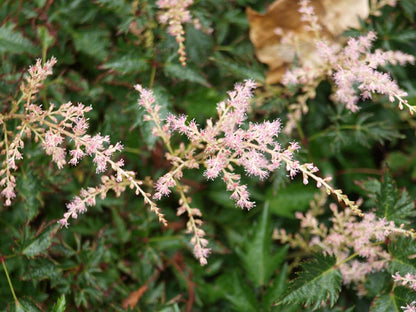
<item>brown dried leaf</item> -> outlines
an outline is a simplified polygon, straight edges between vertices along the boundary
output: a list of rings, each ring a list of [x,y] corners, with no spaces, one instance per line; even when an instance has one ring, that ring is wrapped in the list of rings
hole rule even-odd
[[[258,59],[269,66],[269,71],[266,76],[266,82],[271,84],[278,83],[296,56],[303,62],[309,62],[314,63],[319,61],[315,46],[315,38],[313,33],[305,30],[305,24],[300,20],[302,15],[298,12],[299,6],[298,1],[292,0],[277,0],[270,6],[265,14],[261,14],[248,7],[246,11],[250,27],[250,38],[255,48],[255,52]],[[320,35],[328,41],[336,42],[338,35],[350,27],[359,27],[359,21],[357,15],[364,19],[368,16],[369,9],[368,4],[368,0],[312,0],[311,3],[322,27],[322,31]],[[288,44],[281,43],[281,36],[275,34],[276,27],[282,29],[284,35],[291,32],[297,37],[297,43],[296,47]]]
[[[123,299],[122,305],[123,309],[127,309],[128,308],[132,309],[136,306],[140,299],[143,295],[148,289],[148,287],[145,283],[145,285],[141,286],[138,290],[131,292],[128,297],[124,300]]]

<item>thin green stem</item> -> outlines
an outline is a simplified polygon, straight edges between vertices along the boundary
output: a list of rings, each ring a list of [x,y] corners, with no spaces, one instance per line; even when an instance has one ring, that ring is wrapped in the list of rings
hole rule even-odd
[[[153,62],[152,67],[150,79],[149,85],[149,89],[152,89],[153,88],[156,72],[156,64],[157,63]]]
[[[20,305],[20,304],[16,296],[11,280],[9,275],[8,272],[7,268],[5,264],[4,257],[2,256],[0,257],[2,264],[3,268],[7,278],[13,297],[15,301],[16,305]]]

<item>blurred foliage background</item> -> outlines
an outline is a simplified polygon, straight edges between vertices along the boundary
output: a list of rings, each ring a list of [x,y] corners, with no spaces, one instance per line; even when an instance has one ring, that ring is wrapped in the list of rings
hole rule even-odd
[[[177,197],[164,199],[159,204],[170,223],[164,229],[139,198],[127,190],[120,198],[110,197],[100,201],[66,229],[59,229],[56,222],[66,210],[65,205],[83,187],[97,184],[98,179],[86,158],[79,166],[58,171],[36,143],[28,143],[24,148],[25,161],[20,164],[17,179],[18,198],[11,207],[0,206],[0,252],[21,306],[16,306],[5,273],[0,280],[0,310],[53,311],[308,311],[299,305],[273,306],[297,271],[299,262],[312,256],[272,241],[273,228],[284,228],[289,232],[297,232],[299,224],[294,215],[295,211],[306,211],[320,191],[313,185],[304,186],[300,177],[289,183],[284,171],[277,171],[268,181],[246,180],[257,204],[256,208],[248,212],[235,208],[221,181],[206,182],[201,172],[188,174],[184,180],[192,189],[193,204],[201,209],[212,253],[207,266],[201,267],[193,257],[189,239],[184,232],[186,218],[176,216]],[[157,20],[158,9],[154,1],[105,0],[83,1],[45,0],[21,1],[3,0],[0,5],[0,111],[5,112],[18,94],[18,87],[27,68],[38,58],[56,57],[59,61],[38,98],[39,103],[81,102],[94,108],[88,115],[92,133],[110,134],[112,142],[121,141],[125,147],[123,154],[127,168],[136,171],[140,178],[151,177],[154,181],[167,170],[163,149],[151,134],[149,126],[142,122],[142,112],[137,106],[138,94],[131,87],[137,83],[152,88],[166,111],[187,114],[201,124],[216,114],[216,103],[222,100],[237,81],[251,78],[259,83],[249,120],[256,121],[279,118],[285,123],[288,106],[293,99],[283,93],[281,86],[271,86],[264,83],[266,67],[256,60],[248,35],[248,24],[245,12],[247,5],[262,13],[271,1],[237,0],[213,0],[195,1],[190,10],[205,28],[213,27],[211,36],[186,24],[187,67],[182,67],[178,60],[176,41]],[[399,110],[382,97],[361,104],[361,112],[354,114],[329,100],[329,84],[324,82],[319,85],[316,98],[308,102],[309,111],[291,137],[280,136],[281,144],[297,139],[303,147],[298,159],[315,162],[324,176],[333,175],[333,183],[354,199],[368,199],[367,192],[356,183],[371,178],[380,180],[387,164],[399,188],[406,188],[411,198],[416,198],[415,119],[406,112]],[[416,46],[415,3],[411,0],[401,0],[395,8],[384,7],[381,16],[373,16],[362,22],[362,29],[348,31],[346,35],[354,36],[374,29],[379,34],[375,46],[414,54]],[[368,311],[373,298],[385,290],[376,288],[389,283],[380,273],[368,287],[372,290],[367,297],[358,297],[353,288],[345,288],[335,308],[323,308],[319,311],[346,311],[343,307],[352,307],[351,311]],[[415,67],[402,68],[389,66],[387,70],[409,94],[409,103],[416,105]]]

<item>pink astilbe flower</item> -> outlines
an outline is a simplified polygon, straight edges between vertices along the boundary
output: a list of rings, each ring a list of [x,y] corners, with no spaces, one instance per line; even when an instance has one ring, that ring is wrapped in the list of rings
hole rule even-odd
[[[62,226],[67,226],[69,217],[77,218],[79,214],[84,213],[87,206],[95,205],[95,196],[100,195],[103,199],[109,190],[114,191],[118,197],[127,186],[134,189],[137,195],[143,196],[145,201],[157,215],[162,223],[166,224],[164,217],[157,207],[150,199],[150,194],[145,193],[140,186],[142,182],[136,179],[134,172],[123,170],[124,162],[121,158],[118,162],[113,160],[116,153],[122,150],[122,143],[110,144],[110,137],[99,134],[93,136],[87,135],[88,125],[85,114],[93,108],[80,103],[76,104],[68,102],[56,107],[51,103],[47,109],[35,103],[36,96],[48,75],[52,75],[52,68],[57,59],[53,58],[43,65],[39,59],[34,66],[29,67],[29,74],[25,79],[20,88],[22,94],[20,99],[12,103],[10,112],[0,115],[0,124],[3,129],[4,138],[0,143],[2,150],[1,154],[5,157],[0,170],[0,186],[2,187],[1,196],[5,198],[5,206],[11,205],[11,201],[16,197],[15,190],[16,180],[12,172],[18,169],[16,161],[23,158],[21,151],[24,147],[24,138],[29,139],[33,138],[35,142],[40,142],[46,154],[51,156],[54,162],[60,170],[67,164],[76,165],[86,156],[91,156],[96,167],[96,173],[102,173],[112,169],[112,173],[102,177],[102,184],[98,187],[84,190],[67,205],[68,211],[59,222]],[[9,119],[19,123],[14,132],[7,129]],[[23,113],[17,113],[22,102],[24,106]]]
[[[354,112],[359,111],[358,102],[360,98],[365,99],[372,98],[373,94],[387,95],[390,102],[398,102],[399,109],[408,108],[412,115],[416,110],[405,98],[408,94],[398,86],[397,82],[392,79],[389,74],[379,71],[377,67],[384,66],[389,63],[394,65],[399,64],[403,66],[408,63],[414,64],[415,57],[399,51],[384,51],[380,49],[370,52],[377,34],[371,30],[367,35],[349,39],[346,46],[341,50],[337,43],[328,44],[325,40],[317,39],[315,43],[321,58],[312,64],[308,62],[286,72],[282,79],[283,85],[300,84],[305,91],[315,89],[319,82],[327,77],[332,78],[335,84],[334,100],[343,104],[350,110]],[[319,29],[315,27],[317,17],[308,0],[301,0],[299,10],[302,14],[302,19],[310,29],[317,33]],[[315,96],[312,91],[309,96]],[[357,95],[356,87],[360,91]]]
[[[311,5],[310,0],[300,0],[299,3],[300,8],[298,10],[301,14],[301,21],[305,22],[305,26],[306,30],[311,31],[317,33],[323,28],[319,25],[317,16],[315,13],[314,7]]]
[[[164,10],[159,14],[159,21],[160,23],[168,25],[168,33],[174,37],[179,45],[178,53],[179,55],[179,60],[183,66],[186,66],[186,55],[184,42],[185,40],[185,32],[183,24],[191,22],[195,24],[196,28],[201,28],[201,26],[198,19],[193,19],[190,12],[188,8],[193,4],[193,0],[158,0],[156,3],[159,8]]]
[[[403,276],[400,275],[399,272],[397,272],[393,275],[392,275],[394,282],[398,283],[400,285],[405,286],[415,291],[416,291],[416,275],[409,273],[407,273]]]
[[[341,201],[352,208],[354,212],[359,213],[358,207],[352,202],[339,190],[335,190],[328,184],[329,178],[323,179],[314,174],[319,170],[312,164],[302,164],[294,159],[294,153],[301,147],[296,142],[292,142],[287,148],[283,148],[277,140],[281,127],[280,121],[266,121],[262,123],[246,123],[247,114],[256,84],[251,79],[235,85],[235,89],[229,92],[227,100],[221,102],[217,104],[218,121],[207,120],[205,128],[200,128],[193,120],[187,123],[187,117],[183,115],[179,116],[169,114],[165,120],[159,115],[160,109],[152,92],[139,85],[134,86],[141,94],[139,105],[144,108],[146,112],[144,120],[154,123],[153,134],[160,137],[168,150],[167,159],[171,161],[172,169],[156,181],[156,191],[154,198],[159,199],[163,196],[170,194],[170,189],[174,187],[181,197],[181,213],[187,210],[190,224],[187,229],[193,233],[195,238],[190,242],[200,245],[194,253],[201,263],[205,262],[204,244],[200,242],[199,225],[189,207],[183,204],[188,202],[185,195],[186,189],[179,184],[184,170],[194,168],[205,167],[204,176],[210,180],[221,177],[225,183],[227,191],[231,192],[230,198],[234,200],[238,207],[249,210],[255,206],[254,202],[250,200],[250,194],[246,185],[241,183],[241,176],[235,172],[236,168],[241,167],[248,176],[264,179],[272,172],[284,164],[289,176],[292,178],[301,171],[303,175],[303,181],[306,185],[310,177],[317,182],[318,187],[323,186],[329,193],[333,193]],[[187,148],[183,143],[175,150],[170,142],[171,136],[176,132],[186,136],[189,141]]]
[[[410,304],[406,304],[406,306],[401,306],[401,308],[403,311],[404,312],[416,312],[416,301],[411,302]]]
[[[362,218],[358,218],[349,207],[340,212],[335,204],[331,204],[330,208],[333,214],[332,220],[332,227],[330,228],[319,222],[316,217],[309,212],[303,214],[299,212],[295,216],[300,220],[301,232],[305,235],[287,235],[284,230],[275,233],[274,238],[279,239],[283,242],[290,242],[292,247],[301,247],[305,249],[318,249],[323,251],[324,253],[336,256],[339,269],[343,276],[343,280],[345,284],[357,283],[362,282],[369,273],[384,270],[390,258],[390,255],[381,243],[393,234],[397,235],[414,236],[413,232],[404,230],[402,226],[396,227],[393,221],[387,221],[383,218],[378,218],[371,212],[362,214]],[[304,239],[308,232],[312,237],[309,242]],[[395,280],[400,277],[396,273]]]

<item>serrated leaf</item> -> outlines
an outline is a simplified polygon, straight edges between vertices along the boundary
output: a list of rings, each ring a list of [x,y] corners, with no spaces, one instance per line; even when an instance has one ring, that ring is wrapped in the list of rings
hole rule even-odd
[[[62,295],[58,300],[56,303],[53,307],[51,311],[52,312],[65,312],[66,306],[66,302],[65,295]]]
[[[245,245],[245,251],[241,255],[245,269],[247,273],[247,277],[252,281],[255,287],[259,287],[267,284],[274,270],[278,268],[284,260],[287,252],[288,246],[281,248],[278,252],[271,256],[272,229],[270,222],[269,204],[267,201],[264,206],[260,220],[253,230],[254,235],[251,239],[247,239]]]
[[[386,170],[383,179],[381,183],[379,192],[376,195],[376,200],[377,206],[376,215],[382,218],[384,217],[389,221],[393,221],[397,224],[410,224],[410,218],[415,216],[414,202],[410,198],[406,190],[398,190],[388,170]]]
[[[416,253],[416,243],[413,239],[404,237],[400,237],[395,241],[391,242],[388,249],[392,257],[388,264],[388,270],[392,275],[398,272],[403,276],[407,273],[416,274],[416,259],[413,257]]]
[[[203,77],[201,73],[198,72],[194,69],[188,66],[183,66],[178,64],[168,63],[164,66],[164,71],[166,75],[171,77],[176,78],[182,81],[188,81],[193,83],[197,83],[202,85],[208,87],[210,86],[209,82]]]
[[[313,199],[315,194],[319,192],[316,188],[308,187],[300,183],[295,182],[280,188],[275,191],[271,188],[266,192],[266,198],[270,204],[270,210],[272,214],[289,218],[295,218],[294,212],[299,211],[304,211],[308,208],[310,203]]]
[[[336,260],[335,256],[324,255],[320,254],[315,254],[315,258],[311,261],[302,264],[302,270],[299,275],[291,284],[287,293],[277,304],[299,303],[303,303],[307,306],[312,306],[312,309],[315,310],[320,307],[321,303],[329,301],[329,306],[332,307],[338,299],[341,288],[342,276],[339,270],[335,269]]]
[[[407,305],[416,300],[416,293],[410,289],[402,286],[395,287],[393,292],[376,297],[371,306],[370,312],[401,312],[404,310],[401,308]]]
[[[48,279],[55,280],[59,278],[61,274],[60,268],[48,260],[44,259],[40,259],[39,261],[36,260],[32,261],[31,268],[26,274],[22,276],[22,280],[41,280]]]
[[[84,30],[80,30],[74,33],[73,34],[74,43],[75,47],[78,52],[82,52],[98,60],[102,61],[106,58],[108,53],[109,39],[109,32],[105,30],[101,29],[88,29]]]
[[[23,204],[27,213],[27,217],[28,221],[29,221],[36,217],[39,211],[39,207],[40,203],[37,196],[40,196],[41,185],[41,181],[36,177],[29,171],[26,172],[22,173],[20,180],[19,178],[18,186],[19,192],[23,199]]]
[[[25,298],[21,299],[19,299],[21,311],[28,312],[42,312],[34,303]],[[18,310],[16,309],[16,311],[20,311]]]
[[[25,310],[22,305],[18,302],[16,302],[14,306],[13,305],[14,309],[13,311],[16,312],[25,312]]]
[[[33,257],[45,251],[51,246],[53,233],[54,232],[58,229],[58,225],[55,225],[50,227],[46,230],[42,232],[39,236],[34,239],[23,249],[22,253],[28,257]]]
[[[378,297],[374,300],[370,310],[372,312],[389,312],[400,311],[402,310],[397,310],[394,303],[394,295],[392,294],[386,294]]]
[[[265,79],[263,72],[254,70],[243,65],[244,64],[239,64],[234,60],[230,60],[223,57],[219,54],[216,54],[212,60],[221,68],[225,70],[230,73],[234,74],[236,78],[243,79],[252,79],[259,82],[264,83]]]
[[[0,27],[0,53],[14,53],[18,54],[25,53],[38,54],[38,48],[32,44],[30,40],[22,36],[20,32],[14,30],[14,24],[5,24]]]
[[[117,57],[108,61],[101,66],[100,67],[104,69],[108,69],[116,71],[122,74],[138,72],[147,70],[149,66],[147,62],[146,62],[141,58],[137,56],[125,55]]]

